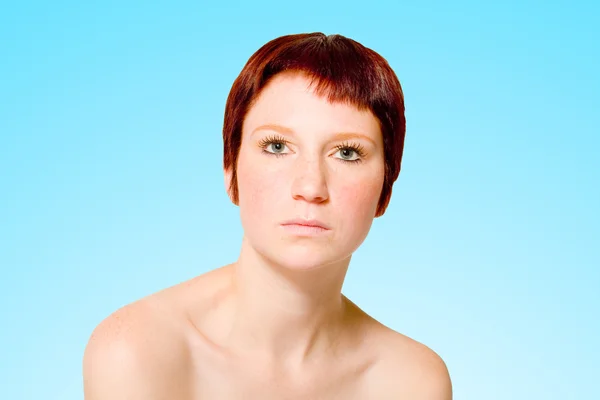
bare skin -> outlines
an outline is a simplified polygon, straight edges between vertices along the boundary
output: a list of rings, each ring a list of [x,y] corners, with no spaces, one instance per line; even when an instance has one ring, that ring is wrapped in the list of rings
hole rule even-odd
[[[86,347],[83,364],[85,400],[234,399],[380,399],[451,400],[451,385],[445,363],[431,349],[376,322],[341,293],[351,257],[366,237],[375,216],[384,176],[383,142],[378,121],[368,110],[359,110],[351,104],[333,104],[313,91],[308,80],[300,74],[283,74],[269,83],[245,117],[237,167],[240,217],[245,232],[238,261],[149,296],[120,309],[99,324]],[[286,221],[295,218],[320,220],[325,228],[311,234],[286,227]],[[225,188],[229,188],[233,171],[224,170]]]
[[[437,354],[425,346],[380,324],[343,296],[344,310],[342,327],[334,347],[296,365],[289,365],[253,351],[231,351],[219,335],[218,322],[232,294],[231,276],[235,266],[231,264],[164,290],[133,303],[113,313],[96,328],[86,349],[84,360],[85,400],[130,399],[178,399],[182,400],[223,399],[397,399],[448,400],[452,398],[450,381],[445,364]]]

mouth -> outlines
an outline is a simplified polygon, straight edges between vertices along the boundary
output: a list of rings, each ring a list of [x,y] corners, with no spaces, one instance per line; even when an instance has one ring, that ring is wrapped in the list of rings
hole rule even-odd
[[[318,220],[314,219],[295,219],[289,220],[280,224],[284,227],[296,227],[301,229],[302,227],[310,229],[311,228],[319,230],[330,230],[330,227],[324,223]]]
[[[318,220],[312,219],[293,219],[281,223],[281,227],[286,233],[296,237],[315,237],[328,234],[331,232],[331,228],[326,224]]]

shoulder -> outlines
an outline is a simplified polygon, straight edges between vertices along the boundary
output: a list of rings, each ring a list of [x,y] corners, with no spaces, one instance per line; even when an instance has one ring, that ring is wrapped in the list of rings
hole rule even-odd
[[[442,358],[434,351],[425,345],[406,336],[386,328],[384,332],[380,333],[380,348],[378,360],[370,374],[370,385],[380,398],[410,398],[416,400],[452,400],[452,385],[448,369]]]
[[[187,373],[191,360],[185,340],[172,322],[168,312],[149,297],[128,305],[114,312],[100,323],[93,331],[85,349],[83,361],[84,394],[86,400],[131,399],[143,399],[148,400],[187,397],[183,392],[189,386]]]

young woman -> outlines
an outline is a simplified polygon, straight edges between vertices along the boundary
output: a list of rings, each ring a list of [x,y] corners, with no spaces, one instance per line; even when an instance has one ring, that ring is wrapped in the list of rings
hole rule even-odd
[[[250,58],[233,85],[226,105],[223,135],[225,186],[233,203],[239,206],[244,235],[238,261],[146,297],[117,311],[99,324],[86,347],[83,369],[86,400],[223,399],[395,399],[447,400],[452,398],[449,374],[443,361],[431,349],[387,327],[370,317],[340,292],[353,253],[365,240],[374,218],[382,216],[390,200],[393,185],[400,172],[405,130],[404,99],[399,81],[387,62],[379,54],[344,36],[316,33],[283,36],[267,43]]]

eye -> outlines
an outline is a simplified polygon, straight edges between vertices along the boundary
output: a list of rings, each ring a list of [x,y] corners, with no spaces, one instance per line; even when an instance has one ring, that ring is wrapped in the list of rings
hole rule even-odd
[[[266,148],[270,150],[274,150],[271,152],[276,153],[281,153],[282,151],[285,147],[286,146],[285,143],[279,142],[272,142],[267,145]]]
[[[362,161],[362,157],[365,155],[362,146],[359,144],[351,144],[346,143],[336,146],[338,152],[341,156],[339,159],[346,162],[358,163]]]
[[[343,148],[339,150],[339,154],[341,155],[343,160],[350,161],[355,161],[358,157],[358,155],[355,150],[354,150],[350,148]],[[356,158],[351,157],[354,155]]]
[[[286,154],[288,154],[283,152],[284,148],[285,149],[288,142],[285,138],[278,136],[272,136],[265,138],[260,141],[259,145],[263,150],[263,152],[274,155],[279,156]]]

